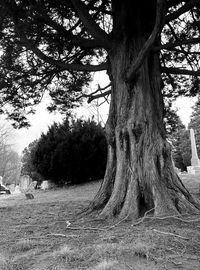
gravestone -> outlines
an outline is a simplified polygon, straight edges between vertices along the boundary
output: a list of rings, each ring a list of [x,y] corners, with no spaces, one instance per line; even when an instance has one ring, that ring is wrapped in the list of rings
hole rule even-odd
[[[33,181],[28,187],[26,190],[26,192],[30,192],[34,190],[36,188],[37,182],[38,181]]]
[[[47,180],[43,180],[45,181],[42,181],[41,185],[41,189],[44,190],[49,189],[49,181]]]
[[[193,174],[200,174],[200,161],[198,157],[196,145],[194,130],[191,127],[190,132],[191,145],[192,155],[191,162],[191,166],[188,166],[187,169],[188,173]]]
[[[14,192],[11,193],[14,194],[21,194],[21,192],[22,194],[21,189],[19,185],[16,185],[15,188]]]
[[[27,190],[30,185],[32,181],[29,175],[22,175],[20,178],[19,185],[22,190]]]
[[[10,184],[8,187],[9,191],[10,189],[11,195],[15,190],[15,184]]]
[[[10,189],[9,191],[8,187],[3,184],[3,178],[4,177],[0,176],[0,192],[3,193],[1,192],[6,192],[6,194],[11,194]]]

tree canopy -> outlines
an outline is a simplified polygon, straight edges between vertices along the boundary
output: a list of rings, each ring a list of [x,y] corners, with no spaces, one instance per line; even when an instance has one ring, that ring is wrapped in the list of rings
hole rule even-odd
[[[65,112],[78,104],[82,96],[88,97],[90,101],[95,98],[110,95],[110,86],[96,89],[88,96],[85,88],[92,78],[91,72],[106,70],[110,74],[110,65],[109,56],[113,51],[115,42],[119,41],[122,34],[119,30],[119,24],[125,32],[135,31],[134,21],[132,25],[127,25],[125,18],[118,13],[120,6],[129,5],[129,1],[123,4],[119,1],[103,0],[77,0],[65,1],[43,0],[39,1],[35,0],[10,0],[8,1],[1,1],[0,6],[1,17],[0,24],[0,46],[1,50],[0,61],[0,69],[1,75],[0,80],[1,112],[7,113],[10,119],[14,120],[15,126],[22,126],[27,125],[26,114],[34,112],[34,105],[41,101],[44,92],[48,90],[53,100],[50,110],[60,109]],[[200,52],[199,21],[200,16],[199,5],[199,0],[183,1],[179,0],[137,1],[134,5],[140,5],[143,12],[142,16],[136,13],[131,15],[143,22],[147,36],[146,41],[142,46],[137,58],[133,60],[125,75],[127,81],[133,80],[135,72],[140,68],[145,58],[151,52],[159,52],[163,82],[164,84],[163,93],[166,98],[181,95],[195,95],[199,89],[199,78],[200,73],[199,66]],[[155,24],[147,22],[154,16],[156,17]],[[162,37],[159,43],[154,43],[158,36]]]

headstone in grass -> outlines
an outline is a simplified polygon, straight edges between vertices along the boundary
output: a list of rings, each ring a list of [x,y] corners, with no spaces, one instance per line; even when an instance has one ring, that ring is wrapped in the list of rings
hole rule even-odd
[[[26,199],[34,199],[34,197],[32,193],[25,193]]]
[[[19,185],[22,190],[27,190],[27,189],[30,185],[32,181],[29,175],[23,175],[20,177],[20,181]]]
[[[31,191],[32,191],[36,188],[37,182],[38,181],[33,181],[28,187],[26,190],[26,192]]]
[[[11,195],[15,190],[15,184],[10,184],[8,187],[9,191],[10,189]]]
[[[43,180],[45,181],[42,181],[41,185],[41,189],[44,190],[45,190],[49,189],[49,185],[50,187],[49,182],[48,180]]]
[[[13,193],[14,194],[21,194],[22,193],[21,189],[19,185],[17,185],[16,184],[15,189]]]

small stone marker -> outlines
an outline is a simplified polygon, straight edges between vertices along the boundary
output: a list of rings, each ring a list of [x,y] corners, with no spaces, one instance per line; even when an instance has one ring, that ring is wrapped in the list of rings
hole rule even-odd
[[[25,193],[26,199],[34,199],[34,198],[33,194],[29,193]]]
[[[15,190],[15,184],[10,184],[8,187],[11,193],[12,194]]]
[[[41,185],[41,189],[44,190],[49,189],[49,181],[47,180],[43,180],[45,181],[42,181]]]
[[[17,185],[16,184],[15,189],[13,193],[14,194],[21,194],[21,192],[22,194],[21,189],[19,185]]]
[[[35,188],[37,184],[37,181],[33,181],[28,187],[26,190],[26,192],[29,191],[33,191]]]

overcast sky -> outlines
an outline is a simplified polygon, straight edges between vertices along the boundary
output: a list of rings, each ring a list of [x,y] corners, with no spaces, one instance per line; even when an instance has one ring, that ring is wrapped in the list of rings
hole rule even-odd
[[[31,128],[24,128],[17,130],[13,130],[12,139],[13,148],[19,153],[33,141],[39,138],[42,132],[47,132],[49,126],[56,122],[62,122],[63,116],[59,113],[50,113],[46,110],[46,106],[50,103],[50,99],[47,94],[41,104],[36,107],[37,109],[35,114],[28,117],[31,124]],[[97,112],[97,107],[91,104],[85,103],[84,107],[79,108],[75,110],[77,117],[82,117],[86,119],[90,118],[94,115],[97,120],[97,113],[100,122],[105,123],[107,119],[108,113],[108,108],[109,110],[108,104],[104,103],[99,109],[99,115]],[[109,82],[108,77],[104,72],[100,72],[95,74],[94,79],[92,85],[91,84],[92,89],[97,89],[98,81],[101,87],[105,87]]]
[[[45,101],[38,106],[37,113],[30,117],[31,127],[27,129],[24,128],[19,130],[14,131],[12,142],[13,140],[14,148],[19,154],[24,148],[28,146],[29,143],[39,138],[42,132],[46,132],[49,126],[54,122],[62,122],[62,117],[59,113],[55,114],[49,114],[46,110],[45,105]],[[191,107],[195,102],[188,98],[180,98],[175,104],[178,108],[178,113],[182,120],[183,124],[187,126],[190,120],[190,116],[192,112],[192,108]],[[91,119],[92,115],[97,116],[96,108],[86,104],[86,106],[78,109],[76,112],[78,117],[83,116],[86,120],[89,116]],[[99,120],[105,123],[108,113],[108,107],[105,103],[100,110],[100,118]]]
[[[28,128],[23,128],[19,130],[14,130],[12,136],[12,140],[13,148],[20,154],[24,148],[28,146],[29,143],[40,137],[42,132],[46,132],[49,126],[53,124],[53,122],[62,122],[62,118],[61,114],[57,113],[48,113],[46,109],[46,105],[50,102],[48,95],[43,102],[37,106],[37,110],[35,115],[28,116],[32,127]],[[181,119],[186,128],[190,120],[190,116],[192,112],[192,108],[190,108],[194,105],[195,99],[183,97],[177,100],[174,105],[178,108],[178,114],[181,118]],[[86,119],[93,116],[97,117],[97,107],[93,106],[86,102],[84,107],[80,108],[75,111],[78,117],[82,116]],[[107,75],[104,73],[97,73],[94,78],[94,81],[92,85],[93,89],[97,89],[97,82],[99,82],[101,87],[106,86],[109,82]],[[108,104],[105,103],[100,107],[99,112],[99,121],[105,124],[108,114]]]
[[[179,97],[175,103],[174,101],[174,105],[178,110],[177,114],[179,115],[183,123],[186,127],[186,129],[190,121],[190,117],[192,112],[192,107],[195,103],[196,102],[196,98],[183,97]]]

